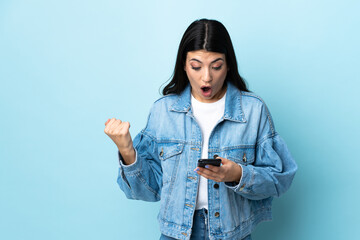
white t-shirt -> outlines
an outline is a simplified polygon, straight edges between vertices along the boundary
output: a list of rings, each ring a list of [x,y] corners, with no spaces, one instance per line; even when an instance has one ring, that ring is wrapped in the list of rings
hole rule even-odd
[[[225,104],[226,92],[223,97],[219,100],[215,102],[211,103],[204,103],[199,101],[192,96],[191,97],[191,102],[193,114],[195,118],[201,129],[202,135],[202,147],[201,158],[213,158],[213,156],[208,156],[208,148],[209,138],[212,131],[218,121],[223,117],[225,108]],[[205,178],[199,175],[200,176],[198,192],[196,204],[196,209],[200,209],[204,208],[208,209],[208,180]]]

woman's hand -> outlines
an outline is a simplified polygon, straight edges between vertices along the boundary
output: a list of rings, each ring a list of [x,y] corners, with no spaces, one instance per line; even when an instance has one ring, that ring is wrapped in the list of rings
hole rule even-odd
[[[215,180],[213,181],[220,182],[239,182],[241,178],[242,173],[242,169],[240,165],[230,160],[224,158],[218,157],[216,158],[221,159],[221,161],[222,165],[219,167],[210,165],[206,165],[205,168],[199,167],[198,167],[193,171],[195,171],[200,175],[208,179]]]
[[[133,163],[134,161],[135,163],[135,151],[133,147],[133,144],[131,136],[129,130],[130,126],[130,122],[123,122],[120,120],[113,118],[112,119],[108,119],[105,124],[105,128],[104,132],[111,138],[118,148],[119,151],[124,159],[126,165]]]

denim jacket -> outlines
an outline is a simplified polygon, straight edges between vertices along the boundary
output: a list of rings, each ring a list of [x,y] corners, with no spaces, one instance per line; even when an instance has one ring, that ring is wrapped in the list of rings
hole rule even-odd
[[[212,131],[209,139],[208,156],[218,155],[233,161],[242,166],[242,176],[239,183],[233,182],[222,182],[218,183],[212,180],[208,180],[208,224],[210,239],[241,239],[249,234],[259,222],[272,219],[271,204],[274,196],[278,196],[285,192],[290,186],[296,171],[297,166],[284,141],[275,130],[273,120],[267,107],[261,98],[252,93],[240,91],[231,83],[227,83],[227,89],[224,114]],[[190,239],[193,217],[195,209],[198,189],[199,175],[194,171],[201,156],[202,142],[201,130],[193,115],[191,107],[191,88],[189,84],[180,95],[173,94],[167,95],[157,100],[153,105],[149,115],[146,127],[135,137],[133,143],[137,154],[136,161],[130,165],[124,165],[119,152],[120,161],[119,174],[117,181],[121,189],[129,199],[137,199],[147,201],[160,201],[160,210],[158,217],[161,233],[177,239]]]

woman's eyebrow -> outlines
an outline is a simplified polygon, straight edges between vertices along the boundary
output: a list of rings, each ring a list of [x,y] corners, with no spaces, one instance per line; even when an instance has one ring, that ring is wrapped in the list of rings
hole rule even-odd
[[[224,61],[224,59],[222,58],[218,58],[214,60],[210,63],[214,63],[220,60]],[[194,58],[193,58],[188,61],[193,61],[191,60],[196,61],[198,61],[196,62],[203,63],[199,60]]]

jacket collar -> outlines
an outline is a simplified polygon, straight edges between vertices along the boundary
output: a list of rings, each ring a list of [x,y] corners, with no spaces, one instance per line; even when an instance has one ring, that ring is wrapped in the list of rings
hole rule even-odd
[[[244,113],[242,109],[242,100],[241,102],[242,95],[241,91],[236,88],[231,82],[227,82],[227,90],[225,102],[225,109],[223,119],[232,121],[245,123],[246,119]],[[192,116],[191,105],[191,87],[189,83],[181,94],[180,93],[175,103],[170,107],[169,111],[182,112],[186,112]]]

